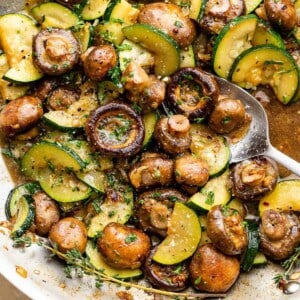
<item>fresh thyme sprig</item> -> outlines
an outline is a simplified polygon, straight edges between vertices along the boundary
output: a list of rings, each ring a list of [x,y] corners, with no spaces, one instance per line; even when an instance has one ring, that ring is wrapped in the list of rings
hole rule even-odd
[[[278,285],[280,284],[282,280],[286,280],[292,271],[292,270],[300,256],[300,247],[296,247],[293,255],[287,259],[281,264],[285,271],[282,273],[276,274],[273,278],[274,281],[276,285]]]

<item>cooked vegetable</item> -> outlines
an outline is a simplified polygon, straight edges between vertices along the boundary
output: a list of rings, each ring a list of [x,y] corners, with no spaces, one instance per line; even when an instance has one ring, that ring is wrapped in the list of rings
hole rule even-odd
[[[158,118],[158,116],[157,112],[150,112],[148,113],[143,115],[142,118],[144,125],[145,131],[145,135],[143,143],[142,148],[145,149],[149,146],[152,141],[153,136],[155,128],[156,123]]]
[[[265,157],[256,157],[251,159],[245,160],[239,163],[234,165],[231,170],[231,176],[233,183],[233,194],[237,197],[245,200],[246,201],[256,200],[259,197],[274,189],[277,182],[278,177],[278,173],[276,165],[272,161]]]
[[[169,108],[177,113],[186,115],[189,119],[193,120],[197,118],[206,118],[212,111],[217,101],[219,94],[219,89],[214,77],[210,74],[198,68],[183,68],[172,75],[171,80],[167,88],[167,101]]]
[[[141,149],[144,138],[144,125],[140,117],[128,104],[113,102],[99,107],[91,113],[88,119],[85,130],[91,147],[104,155],[129,157],[135,154]]]
[[[101,236],[98,240],[98,248],[107,264],[113,267],[123,269],[136,269],[140,267],[145,259],[147,255],[150,250],[150,238],[145,234],[141,231],[124,225],[112,222],[106,226]]]
[[[61,219],[51,227],[49,234],[49,239],[52,244],[55,245],[60,252],[65,253],[68,251],[75,249],[82,253],[84,252],[86,247],[87,241],[87,232],[86,227],[84,223],[78,219],[71,217],[68,217]]]
[[[270,259],[277,260],[281,260],[285,259],[291,255],[300,242],[300,222],[297,215],[291,211],[286,211],[280,212],[270,209],[263,211],[261,216],[260,235],[261,242],[260,247],[263,253],[267,255]]]
[[[73,33],[69,30],[54,28],[52,29],[45,29],[39,32],[35,37],[33,43],[33,51],[35,54],[33,58],[34,64],[44,73],[48,75],[61,75],[71,70],[77,63],[79,59],[80,47],[78,42]]]
[[[181,202],[183,203],[187,201],[187,197],[175,189],[170,188],[168,189],[154,189],[143,193],[138,196],[135,202],[135,216],[137,220],[139,225],[144,231],[164,237],[167,235],[168,224],[170,221],[175,202]]]
[[[180,291],[185,289],[188,285],[189,273],[187,267],[187,263],[185,262],[178,264],[170,266],[165,266],[157,263],[152,260],[152,258],[157,248],[153,248],[149,254],[146,259],[144,269],[145,267],[145,272],[149,281],[156,287],[169,291]]]
[[[84,20],[92,20],[97,19],[103,16],[106,9],[110,1],[108,0],[88,0],[82,10],[81,15]],[[69,0],[64,0],[67,1]]]
[[[158,246],[156,251],[153,256],[153,260],[158,263],[165,265],[173,265],[181,262],[193,255],[200,241],[201,237],[201,229],[197,215],[189,208],[182,203],[176,201],[173,211],[170,222],[168,227],[167,236]]]
[[[49,96],[48,95],[47,102],[48,108],[51,110],[63,110],[68,108],[75,102],[79,100],[80,96],[79,92],[69,87],[65,86],[60,86],[53,90]]]
[[[237,258],[233,256],[228,256],[224,254],[218,250],[211,244],[207,244],[200,246],[194,254],[190,263],[189,268],[191,280],[192,285],[197,289],[202,291],[213,292],[226,292],[233,285],[237,278],[239,274],[240,270],[240,264]]]

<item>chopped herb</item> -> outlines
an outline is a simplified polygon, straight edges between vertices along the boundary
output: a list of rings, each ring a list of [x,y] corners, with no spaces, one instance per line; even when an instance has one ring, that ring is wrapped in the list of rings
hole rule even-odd
[[[177,265],[174,271],[173,270],[174,273],[179,275],[180,274],[181,274],[183,267],[182,265],[178,265],[178,267]]]
[[[117,18],[111,18],[110,21],[114,23],[123,24],[125,21],[123,19]]]
[[[199,117],[192,120],[194,121],[194,122],[199,124],[204,122],[205,120],[205,118],[201,117],[203,118]]]
[[[183,23],[177,20],[176,20],[174,24],[175,26],[179,28],[183,28],[184,27]]]
[[[194,282],[195,285],[200,284],[201,280],[202,280],[201,276],[200,276],[196,278]]]
[[[264,60],[264,65],[283,65],[283,62],[281,61],[266,60],[265,62]]]
[[[20,247],[30,247],[32,245],[32,241],[30,237],[28,236],[20,236],[22,237],[14,238],[13,239],[13,247],[17,248]]]
[[[209,205],[213,205],[214,203],[214,198],[215,196],[213,191],[209,191],[207,195],[207,197],[205,201],[206,204]]]
[[[119,66],[115,66],[117,67],[111,68],[108,72],[108,76],[112,81],[118,88],[122,88],[121,78],[121,74],[122,74],[121,70]]]
[[[118,51],[132,50],[132,46],[128,44],[124,43],[125,44],[117,45],[116,48]]]
[[[231,122],[231,117],[229,116],[227,116],[223,118],[222,121],[223,124],[229,124],[227,123]]]
[[[116,212],[114,209],[113,211],[109,211],[108,216],[109,218],[113,217],[116,213]]]
[[[126,235],[125,242],[127,244],[129,244],[134,242],[138,239],[137,238],[136,234],[130,233],[127,237]]]

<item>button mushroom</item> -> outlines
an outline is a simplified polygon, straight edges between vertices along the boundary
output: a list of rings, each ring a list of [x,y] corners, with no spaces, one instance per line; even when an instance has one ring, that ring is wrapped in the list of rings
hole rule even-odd
[[[247,246],[247,234],[242,223],[243,219],[237,210],[224,206],[220,205],[216,205],[208,212],[207,217],[207,234],[210,239],[216,248],[225,254],[230,255],[234,255],[241,254]]]
[[[158,143],[163,149],[165,151],[171,154],[179,154],[189,149],[191,141],[191,137],[189,131],[190,127],[190,123],[187,117],[183,115],[173,115],[169,117],[162,117],[156,124],[154,132],[154,136]]]
[[[42,73],[49,75],[61,75],[71,70],[77,63],[79,59],[80,53],[80,46],[77,40],[71,30],[60,29],[56,28],[52,28],[48,29],[45,29],[39,32],[35,37],[33,43],[33,61],[35,65],[39,68]]]
[[[168,189],[156,189],[149,191],[143,193],[139,195],[135,202],[135,216],[137,220],[139,225],[144,231],[164,237],[167,235],[168,224],[175,202],[186,202],[188,198],[174,188],[170,188]]]
[[[260,246],[263,252],[273,260],[283,260],[290,256],[293,252],[295,248],[299,245],[300,241],[300,222],[298,216],[294,212],[290,211],[286,211],[280,212],[270,209],[264,211],[261,217],[261,224],[259,229],[260,233],[260,240],[261,238]]]
[[[156,153],[145,153],[141,160],[133,165],[129,173],[129,178],[132,185],[137,189],[143,189],[152,187],[157,186],[163,186],[170,185],[173,180],[173,170],[174,164],[172,160],[163,155]]]
[[[216,293],[226,292],[234,283],[239,275],[240,269],[240,264],[237,258],[232,256],[228,256],[224,254],[218,250],[211,244],[204,244],[197,249],[192,258],[189,268],[190,276],[192,285],[198,290],[203,291],[209,292]]]
[[[102,234],[97,243],[98,248],[107,263],[113,267],[120,269],[135,269],[140,267],[144,261],[150,250],[150,238],[145,234],[141,231],[121,224],[115,223],[109,223],[104,229]]]
[[[259,156],[238,163],[232,167],[231,172],[231,177],[233,184],[233,194],[237,197],[244,200],[254,200],[268,192],[274,189],[277,182],[278,176],[278,171],[276,165],[272,161],[265,157]]]
[[[194,24],[183,12],[180,7],[176,5],[171,3],[166,3],[158,2],[144,5],[141,9],[138,18],[139,23],[149,24],[160,29],[171,37],[183,48],[188,47],[192,43],[196,36],[196,29]]]
[[[86,128],[85,128],[88,140],[92,149],[98,151],[102,154],[117,157],[128,157],[134,155],[141,149],[144,137],[144,126],[141,117],[128,105],[124,103],[114,102],[99,107],[90,114],[86,124]]]
[[[243,103],[237,99],[225,98],[219,101],[218,101],[216,105],[209,118],[209,125],[214,131],[218,133],[223,134],[229,133],[239,128],[245,121],[245,107]]]
[[[0,113],[0,128],[2,132],[5,136],[11,137],[15,135],[28,129],[36,124],[40,119],[43,114],[42,104],[39,98],[31,96],[23,96],[11,101],[4,107]]]
[[[66,109],[80,98],[80,93],[74,89],[66,86],[60,86],[52,91],[49,96],[47,100],[48,108],[51,110],[62,110]]]
[[[212,111],[219,97],[219,88],[214,76],[196,67],[194,68],[182,68],[174,74],[172,75],[171,80],[167,87],[167,105],[170,110],[180,114],[184,114],[191,120],[198,118],[206,118]]]

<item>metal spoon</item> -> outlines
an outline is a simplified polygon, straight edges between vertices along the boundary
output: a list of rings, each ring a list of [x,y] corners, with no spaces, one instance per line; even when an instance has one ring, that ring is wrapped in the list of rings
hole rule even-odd
[[[269,126],[267,116],[265,111],[261,104],[251,95],[248,92],[224,79],[216,77],[220,88],[220,92],[233,98],[240,99],[245,104],[246,110],[252,117],[250,128],[245,137],[238,143],[230,145],[231,153],[231,162],[237,162],[259,155],[264,155],[273,159],[290,170],[296,175],[300,176],[300,163],[299,163],[278,150],[271,145],[269,137]]]

